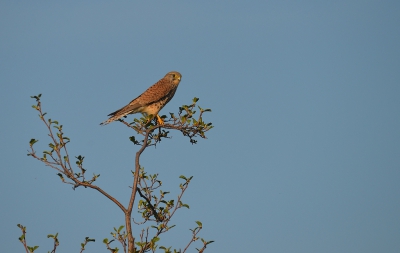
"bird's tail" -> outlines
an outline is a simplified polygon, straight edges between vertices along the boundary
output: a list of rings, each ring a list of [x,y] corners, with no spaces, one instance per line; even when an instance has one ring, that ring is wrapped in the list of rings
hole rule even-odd
[[[110,118],[105,121],[99,124],[102,125],[106,125],[123,117],[129,114],[131,112],[123,112],[117,111],[113,113],[108,116],[112,116]]]
[[[126,106],[108,115],[111,117],[107,120],[101,123],[100,125],[104,125],[108,124],[125,116],[129,114],[131,114],[136,113],[141,111],[141,105],[137,103],[131,103],[135,101],[133,101]]]

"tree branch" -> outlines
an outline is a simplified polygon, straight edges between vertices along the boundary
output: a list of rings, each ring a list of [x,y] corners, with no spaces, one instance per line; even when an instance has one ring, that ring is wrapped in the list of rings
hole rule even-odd
[[[140,185],[141,179],[140,173],[141,169],[140,164],[140,156],[148,146],[156,146],[164,138],[169,138],[167,129],[179,130],[183,135],[189,138],[192,144],[197,143],[196,137],[206,138],[205,133],[214,127],[209,123],[205,123],[202,118],[203,113],[212,110],[199,108],[200,112],[198,118],[194,120],[193,116],[196,112],[194,109],[198,98],[194,98],[192,105],[184,105],[179,108],[178,118],[171,113],[171,117],[162,125],[157,124],[157,121],[146,118],[136,119],[130,124],[120,120],[125,125],[133,129],[144,138],[140,142],[133,136],[129,139],[136,145],[142,146],[135,154],[134,171],[134,178],[132,184],[132,190],[128,205],[126,208],[116,199],[99,187],[93,184],[100,175],[93,175],[92,179],[87,181],[85,175],[86,169],[83,168],[83,163],[84,157],[79,155],[76,162],[78,168],[80,172],[75,173],[70,161],[67,145],[70,141],[69,137],[65,137],[61,126],[57,121],[47,120],[45,118],[46,113],[42,113],[40,98],[40,94],[37,96],[32,96],[36,99],[37,105],[31,106],[39,112],[39,116],[46,126],[51,142],[49,145],[51,151],[43,151],[43,157],[38,157],[33,147],[37,140],[31,139],[28,155],[42,162],[46,165],[58,171],[58,175],[63,183],[72,184],[74,189],[81,186],[95,189],[113,202],[125,213],[126,234],[121,235],[120,232],[123,227],[122,225],[114,236],[114,238],[121,242],[126,253],[126,239],[129,253],[137,252],[135,246],[135,239],[132,233],[131,217],[133,208],[136,198],[136,191],[147,203],[147,210],[143,211],[143,215],[153,214],[155,220],[149,219],[161,223],[157,229],[156,235],[148,242],[148,230],[147,228],[146,240],[145,244],[140,246],[143,252],[156,249],[156,243],[159,239],[158,236],[174,226],[168,227],[168,224],[178,208],[189,206],[181,203],[181,199],[184,193],[187,188],[191,178],[187,179],[183,177],[186,181],[185,183],[180,185],[181,192],[175,205],[174,200],[167,201],[163,200],[164,196],[167,192],[162,192],[159,200],[154,195],[155,205],[151,204],[152,198],[151,192],[158,187],[154,187],[156,176],[152,177],[152,184],[148,187],[144,178],[145,188]],[[118,248],[113,249],[108,245],[115,240],[104,239],[104,242],[109,250],[113,252]],[[20,239],[28,253],[29,253],[30,247],[26,245],[24,232]],[[161,203],[165,204],[165,208],[157,206]],[[147,222],[149,216],[143,216]],[[53,131],[52,126],[58,130],[57,132]],[[192,236],[194,239],[198,232]],[[141,189],[146,189],[143,194]],[[81,253],[84,249],[84,246],[82,246]],[[156,213],[159,208],[160,213]],[[87,238],[84,245],[88,242]],[[50,157],[48,161],[47,155]],[[143,240],[143,233],[141,237]]]

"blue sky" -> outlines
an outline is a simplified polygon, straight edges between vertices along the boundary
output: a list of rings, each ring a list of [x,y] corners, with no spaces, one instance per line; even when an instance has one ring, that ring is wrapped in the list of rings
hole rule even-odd
[[[119,122],[99,127],[110,112],[122,107],[171,70],[178,70],[184,77],[174,98],[161,113],[175,112],[195,96],[200,98],[199,105],[214,110],[205,117],[215,125],[206,139],[193,146],[178,133],[172,133],[173,138],[143,153],[142,164],[150,173],[159,173],[165,189],[177,196],[180,175],[195,176],[183,200],[192,207],[177,214],[173,231],[159,242],[163,245],[184,248],[197,219],[203,222],[202,238],[215,241],[207,252],[400,252],[400,116],[400,2],[394,1],[289,1],[222,1],[218,2],[170,1],[157,2],[131,1],[0,1],[0,97],[2,120],[0,131],[2,167],[0,181],[0,241],[4,252],[23,252],[18,239],[20,232],[16,225],[20,223],[28,227],[28,245],[40,245],[39,252],[48,252],[52,245],[46,234],[58,232],[61,244],[57,252],[79,252],[79,245],[86,236],[97,239],[84,252],[107,252],[101,241],[116,227],[123,224],[123,214],[108,199],[89,189],[74,190],[60,182],[54,171],[26,156],[29,139],[39,139],[38,148],[45,148],[48,142],[45,130],[31,107],[34,101],[29,96],[41,93],[44,110],[63,125],[66,135],[72,139],[69,149],[71,156],[84,155],[88,172],[102,174],[97,184],[126,204],[129,197],[130,174],[137,149],[127,138],[134,134]]]

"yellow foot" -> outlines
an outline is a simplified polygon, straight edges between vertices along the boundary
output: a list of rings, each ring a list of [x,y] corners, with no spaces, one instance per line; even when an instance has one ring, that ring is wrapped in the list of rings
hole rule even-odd
[[[164,125],[164,122],[161,117],[157,114],[156,117],[157,117],[157,121],[160,125]]]

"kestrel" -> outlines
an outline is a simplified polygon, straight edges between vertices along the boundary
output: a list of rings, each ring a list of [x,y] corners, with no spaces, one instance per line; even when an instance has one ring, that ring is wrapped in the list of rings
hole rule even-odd
[[[150,87],[138,97],[132,100],[129,104],[114,112],[107,116],[111,116],[109,119],[101,123],[100,125],[105,125],[129,114],[140,113],[156,116],[159,124],[163,125],[164,123],[158,114],[161,109],[172,99],[177,89],[180,82],[182,76],[179,72],[171,71],[156,83]]]

